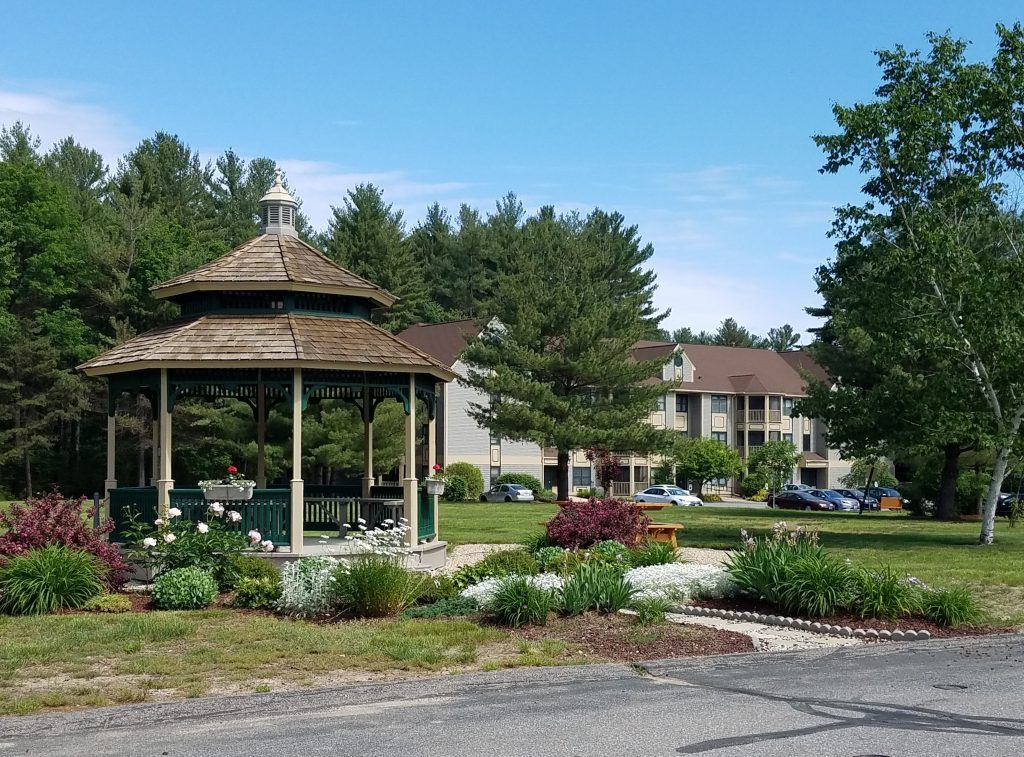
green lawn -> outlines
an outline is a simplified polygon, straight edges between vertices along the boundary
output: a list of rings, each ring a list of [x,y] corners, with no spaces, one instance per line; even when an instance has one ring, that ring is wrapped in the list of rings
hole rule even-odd
[[[818,530],[823,545],[864,565],[888,564],[941,587],[960,584],[971,586],[997,622],[1024,625],[1024,527],[1010,528],[1005,520],[998,521],[995,545],[984,547],[977,545],[978,523],[948,523],[910,518],[902,513],[850,514],[705,507],[657,512],[656,519],[670,518],[687,526],[679,537],[682,546],[728,549],[738,545],[740,528],[767,530],[777,520],[784,520],[792,527],[803,525]],[[551,516],[556,509],[554,505],[478,504],[441,504],[440,537],[454,543],[512,543],[541,530],[539,522]]]

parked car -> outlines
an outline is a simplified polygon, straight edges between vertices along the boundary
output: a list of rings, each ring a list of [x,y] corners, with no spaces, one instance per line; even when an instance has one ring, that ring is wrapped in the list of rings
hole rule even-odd
[[[803,483],[798,484],[792,483],[783,486],[781,491],[809,491],[813,488]]]
[[[903,506],[909,505],[910,500],[903,497],[898,490],[891,488],[874,486],[865,489],[866,494],[879,500],[880,502],[883,497],[894,497],[899,498]]]
[[[820,497],[828,500],[834,504],[833,509],[843,511],[860,511],[860,505],[859,501],[841,494],[838,491],[829,489],[814,489],[809,492],[810,495]]]
[[[790,491],[781,491],[777,494],[769,494],[767,505],[771,508],[788,509],[796,509],[808,511],[829,511],[834,509],[834,503],[826,498],[813,495],[809,492],[788,490]]]
[[[534,496],[533,491],[519,484],[501,484],[492,487],[481,495],[480,502],[534,502]]]
[[[703,501],[698,497],[691,494],[689,490],[671,485],[656,485],[634,494],[633,501],[643,503],[663,503],[678,506],[703,506]]]
[[[877,510],[879,507],[879,502],[876,498],[869,496],[861,490],[857,489],[838,488],[833,490],[844,496],[856,500],[859,504],[863,500],[864,504],[867,509]]]
[[[1014,504],[1019,499],[1024,499],[1024,495],[1001,493],[997,499],[995,514],[1001,517],[1011,517]]]

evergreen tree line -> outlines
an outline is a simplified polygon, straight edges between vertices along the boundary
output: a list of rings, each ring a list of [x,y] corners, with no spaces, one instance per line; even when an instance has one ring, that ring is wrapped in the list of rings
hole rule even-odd
[[[19,123],[0,131],[0,499],[56,486],[70,494],[98,489],[104,474],[105,382],[86,378],[73,367],[111,346],[173,318],[177,308],[151,296],[150,287],[211,260],[258,234],[258,200],[273,181],[275,162],[265,157],[246,160],[230,150],[207,163],[176,135],[159,131],[110,166],[102,155],[68,137],[44,152],[29,128]],[[484,321],[502,311],[517,294],[501,287],[517,269],[534,226],[552,226],[606,262],[603,273],[622,289],[653,289],[653,274],[638,269],[654,252],[620,214],[596,210],[587,215],[557,215],[547,207],[530,219],[514,193],[501,198],[489,214],[463,204],[454,215],[435,202],[412,229],[376,186],[365,183],[349,191],[334,208],[326,229],[315,230],[299,208],[297,233],[346,268],[397,295],[400,303],[378,316],[380,325],[396,333],[412,323],[472,318]],[[231,400],[212,403],[181,403],[175,415],[175,479],[185,482],[213,475],[231,462],[255,471],[255,425],[247,407]],[[311,480],[334,480],[358,468],[361,436],[348,430],[357,423],[349,408],[323,402],[306,417],[307,459]],[[147,481],[151,410],[147,401],[124,398],[118,404],[118,481],[125,486]],[[268,427],[268,475],[283,471],[290,421],[272,413]],[[643,337],[664,337],[649,297],[639,311]],[[377,456],[384,471],[396,462],[402,449],[381,432]],[[400,429],[400,419],[383,409],[382,423]]]

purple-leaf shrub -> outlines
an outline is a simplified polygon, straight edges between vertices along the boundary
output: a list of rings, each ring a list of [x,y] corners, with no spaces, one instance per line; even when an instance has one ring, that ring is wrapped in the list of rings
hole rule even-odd
[[[585,501],[571,503],[562,508],[548,523],[547,527],[549,539],[555,544],[566,549],[586,548],[603,541],[613,540],[630,547],[636,546],[645,536],[650,520],[632,503],[613,498],[601,499],[591,498]]]
[[[59,545],[92,554],[104,563],[107,569],[105,583],[111,588],[121,587],[127,579],[130,569],[119,548],[104,538],[115,526],[109,518],[96,529],[92,525],[94,510],[85,498],[66,498],[55,491],[40,497],[27,499],[24,504],[12,504],[7,512],[0,512],[0,565],[11,557],[50,545]]]

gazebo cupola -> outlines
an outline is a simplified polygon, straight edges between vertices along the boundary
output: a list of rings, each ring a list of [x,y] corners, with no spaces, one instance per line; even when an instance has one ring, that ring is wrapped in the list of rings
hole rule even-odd
[[[115,402],[123,392],[148,395],[154,408],[154,507],[163,513],[173,504],[181,509],[197,491],[176,489],[171,469],[171,418],[176,401],[185,398],[212,399],[231,397],[247,402],[255,413],[257,432],[256,496],[278,503],[275,518],[287,509],[287,522],[279,524],[276,542],[286,542],[293,553],[302,551],[302,532],[314,504],[303,494],[301,414],[311,400],[336,399],[356,404],[363,417],[366,455],[361,493],[363,500],[373,500],[373,417],[377,406],[388,398],[401,402],[407,414],[404,477],[400,483],[405,516],[412,525],[413,543],[436,538],[435,514],[421,502],[418,476],[434,462],[434,432],[427,433],[427,454],[419,457],[416,448],[416,399],[424,401],[432,430],[438,385],[455,377],[447,366],[371,322],[372,311],[394,305],[396,298],[381,288],[343,268],[300,238],[295,227],[296,204],[277,170],[273,185],[259,201],[260,234],[212,261],[151,288],[154,296],[180,305],[180,318],[129,340],[79,366],[87,375],[108,377],[108,466],[106,488],[116,500],[114,433]],[[291,481],[288,489],[266,489],[264,441],[267,412],[276,404],[293,416]],[[398,496],[397,484],[388,493]]]

